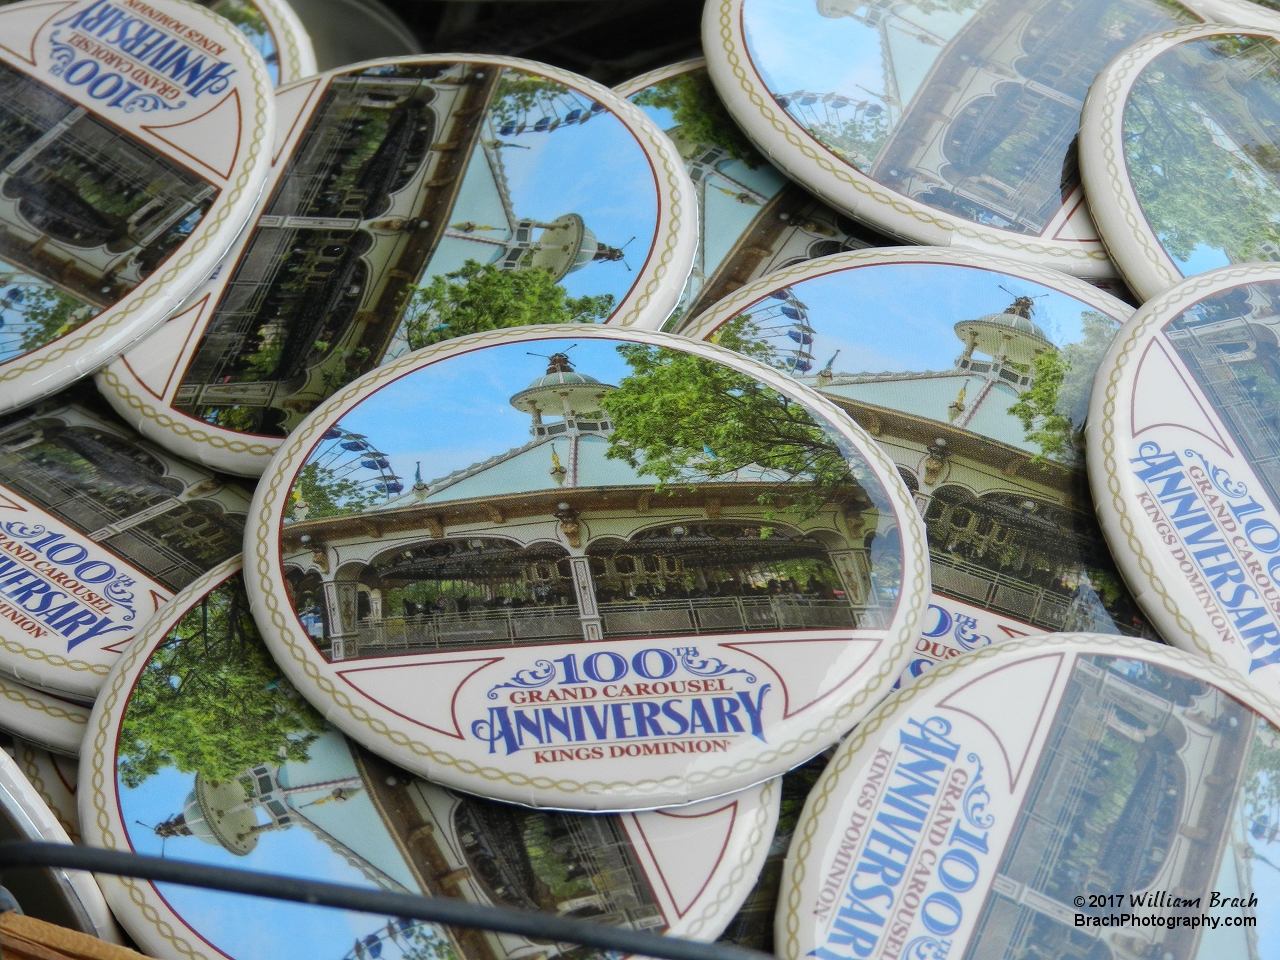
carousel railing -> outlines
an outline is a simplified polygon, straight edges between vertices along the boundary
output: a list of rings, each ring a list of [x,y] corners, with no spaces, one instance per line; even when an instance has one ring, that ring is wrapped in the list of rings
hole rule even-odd
[[[788,595],[611,601],[598,605],[604,637],[720,634],[767,630],[875,628],[885,626],[886,614],[878,608],[855,607],[845,600]],[[582,620],[576,607],[519,607],[425,614],[405,617],[361,620],[355,634],[343,637],[343,659],[401,652],[494,645],[524,645],[583,638]]]
[[[1059,630],[1066,626],[1071,600],[1042,587],[1033,586],[1020,579],[1001,574],[978,565],[931,551],[931,575],[934,588],[940,592],[991,610],[1008,614],[1030,624],[1052,630]]]
[[[767,630],[847,628],[868,624],[868,614],[875,615],[872,611],[853,607],[846,600],[811,598],[800,596],[748,596],[645,601],[641,600],[614,601],[600,604],[604,636],[683,634],[692,635]]]
[[[345,657],[366,656],[387,652],[496,644],[521,645],[582,638],[581,621],[576,607],[558,606],[487,609],[471,611],[424,614],[399,618],[367,619],[360,622],[356,636],[344,638]]]

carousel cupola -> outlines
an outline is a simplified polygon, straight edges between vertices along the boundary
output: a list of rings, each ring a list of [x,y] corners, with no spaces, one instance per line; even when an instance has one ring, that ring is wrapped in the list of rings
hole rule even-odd
[[[258,823],[255,807],[238,781],[221,782],[211,781],[197,775],[193,788],[186,798],[182,813],[157,825],[153,830],[159,837],[193,836],[209,844],[222,847],[236,856],[246,856],[256,847],[262,827]]]
[[[965,346],[964,353],[956,360],[956,369],[1005,382],[1020,392],[1030,387],[1034,373],[1033,363],[1036,356],[1057,349],[1044,332],[1030,317],[1035,307],[1031,297],[1017,297],[1004,312],[990,314],[957,323],[954,328],[955,333]],[[993,359],[974,359],[975,352]]]
[[[600,242],[577,213],[568,213],[548,222],[526,219],[519,222],[511,249],[516,253],[508,253],[507,258],[512,264],[520,264],[520,268],[537,268],[548,272],[558,281],[568,274],[597,261],[615,262],[624,259],[623,250]],[[532,238],[535,229],[541,230],[536,240]]]
[[[511,406],[532,416],[531,434],[534,438],[584,434],[609,435],[614,429],[602,407],[603,396],[617,388],[575,371],[567,353],[556,353],[549,357],[546,373],[536,379],[525,389],[510,398]]]

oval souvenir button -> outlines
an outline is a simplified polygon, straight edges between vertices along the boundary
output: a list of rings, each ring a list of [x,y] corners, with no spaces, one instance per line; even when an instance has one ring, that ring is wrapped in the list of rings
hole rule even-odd
[[[616,810],[678,805],[729,792],[780,774],[839,739],[895,680],[918,633],[929,589],[922,527],[908,492],[889,459],[835,408],[778,372],[716,347],[669,335],[561,325],[474,336],[421,351],[374,372],[320,409],[289,439],[258,488],[245,541],[256,554],[247,584],[265,640],[291,680],[330,720],[369,749],[443,784],[533,806]]]
[[[1094,76],[1121,50],[1149,33],[1202,21],[1191,6],[1148,0],[1115,0],[1066,9],[1028,0],[983,0],[955,5],[867,3],[839,0],[707,0],[702,32],[710,73],[729,111],[774,163],[822,199],[881,230],[917,243],[970,247],[1091,278],[1116,275],[1093,224],[1076,169],[1075,146],[1081,107]]]
[[[1145,301],[1185,278],[1235,263],[1272,261],[1280,257],[1274,220],[1280,219],[1280,183],[1270,158],[1280,153],[1280,136],[1269,117],[1280,108],[1280,32],[1200,25],[1153,36],[1124,51],[1099,76],[1089,95],[1081,126],[1081,171],[1091,197],[1098,198],[1098,226],[1128,284]]]
[[[101,405],[100,400],[86,385],[0,419],[0,671],[36,688],[91,701],[118,655],[146,621],[182,587],[241,549],[249,492],[142,441]]]
[[[1276,834],[1273,787],[1267,772],[1280,765],[1280,705],[1235,674],[1162,645],[1118,637],[1066,634],[1017,640],[951,661],[895,694],[843,743],[808,799],[785,870],[778,920],[777,955],[785,960],[879,960],[898,957],[1270,957],[1276,948],[1265,905]]]
[[[1052,271],[957,249],[900,248],[845,253],[789,268],[743,288],[689,323],[680,333],[731,347],[789,374],[830,400],[870,432],[904,477],[927,526],[933,596],[908,672],[916,675],[933,664],[1008,637],[1065,630],[1151,634],[1115,569],[1086,496],[1083,428],[1095,371],[1113,337],[1133,309],[1086,283]]]
[[[1279,513],[1276,472],[1276,397],[1280,397],[1280,370],[1274,368],[1280,312],[1280,265],[1247,265],[1224,268],[1191,278],[1144,305],[1117,336],[1099,370],[1094,388],[1088,430],[1089,475],[1104,533],[1119,566],[1144,611],[1170,643],[1235,669],[1268,693],[1280,690],[1280,562]]]
[[[87,727],[90,707],[19,683],[7,677],[0,677],[0,730],[31,742],[31,744],[65,756],[78,756]]]
[[[280,145],[263,203],[220,271],[153,335],[117,359],[99,375],[99,387],[118,411],[144,435],[171,450],[229,472],[257,476],[288,433],[324,399],[366,371],[415,349],[468,333],[535,322],[603,322],[624,326],[657,327],[676,304],[697,247],[697,223],[690,182],[673,144],[634,106],[585,78],[532,62],[478,56],[465,60],[435,56],[370,64],[313,78],[279,91]]]
[[[26,914],[119,944],[122,939],[103,894],[91,874],[59,868],[11,868],[5,870],[5,885],[18,901]],[[29,780],[10,751],[18,752],[14,745],[6,743],[0,751],[0,829],[6,839],[68,844],[72,842],[56,814],[49,808],[40,792]]]
[[[96,846],[395,891],[456,898],[473,903],[532,910],[706,940],[714,939],[744,899],[766,858],[778,811],[778,785],[770,783],[679,811],[615,815],[563,814],[535,811],[462,795],[418,779],[345,738],[302,699],[275,666],[253,624],[237,560],[212,572],[175,599],[117,665],[92,717],[92,740],[82,757],[80,811],[87,842]],[[546,951],[547,945],[522,936],[440,927],[424,922],[104,878],[104,888],[123,925],[155,957],[289,958],[335,955],[354,941],[358,957],[526,958]],[[227,684],[239,692],[233,701],[222,694]]]
[[[710,80],[704,59],[698,58],[655,70],[614,88],[663,129],[676,146],[693,181],[701,222],[698,252],[681,301],[663,328],[670,330],[751,281],[785,266],[842,251],[894,243],[824,205],[785,177],[762,156],[729,115]]]
[[[270,80],[263,61],[244,34],[203,7],[164,0],[134,8],[107,0],[83,0],[67,5],[27,2],[0,8],[0,126],[5,132],[0,172],[0,410],[8,410],[50,394],[97,368],[158,323],[209,275],[242,228],[267,178],[274,111]]]

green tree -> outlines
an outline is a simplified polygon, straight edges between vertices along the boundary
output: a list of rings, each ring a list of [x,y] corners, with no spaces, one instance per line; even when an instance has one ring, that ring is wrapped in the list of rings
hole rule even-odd
[[[1257,141],[1257,125],[1245,100],[1255,101],[1267,115],[1280,110],[1280,74],[1273,67],[1257,77],[1246,75],[1236,61],[1242,45],[1192,40],[1164,53],[1140,75],[1129,96],[1124,117],[1124,147],[1129,178],[1150,225],[1169,255],[1185,262],[1198,245],[1223,250],[1232,262],[1254,261],[1259,243],[1280,241],[1280,188],[1272,153],[1264,149],[1231,149],[1226,140],[1246,146]]]
[[[289,686],[265,648],[251,616],[242,578],[238,574],[212,592],[180,620],[151,656],[131,692],[122,723],[118,751],[120,780],[130,789],[167,767],[221,781],[232,780],[249,767],[265,762],[278,763],[281,759],[306,760],[310,743],[328,728],[323,719]]]
[[[1115,321],[1098,312],[1089,310],[1082,313],[1083,334],[1081,339],[1062,348],[1061,355],[1067,368],[1056,408],[1057,412],[1069,418],[1077,429],[1082,427],[1087,416],[1095,375],[1119,328]]]
[[[750,377],[708,359],[669,349],[628,343],[617,348],[633,371],[602,401],[615,426],[607,457],[623,460],[643,474],[656,478],[656,490],[731,480],[741,469],[761,470],[772,488],[759,496],[762,506],[782,506],[802,519],[814,516],[825,504],[846,499],[859,486],[835,440],[801,406]]]
[[[259,9],[247,0],[207,0],[203,4],[220,16],[230,21],[243,34],[254,42],[254,46],[265,56],[268,52],[275,53],[269,28]]]
[[[340,476],[332,469],[312,461],[304,466],[293,485],[291,493],[294,502],[305,502],[308,506],[307,518],[316,518],[359,513],[373,505],[378,499],[378,494],[350,478]]]
[[[670,110],[684,138],[691,143],[720,147],[750,168],[755,170],[764,160],[750,141],[733,120],[718,95],[705,67],[654,84],[631,97],[632,102],[639,106]]]
[[[1035,459],[1073,460],[1078,457],[1094,376],[1118,326],[1111,319],[1095,311],[1083,311],[1083,337],[1059,351],[1047,351],[1036,356],[1032,362],[1033,383],[1007,411],[1022,422],[1027,440],[1038,445],[1041,451]]]
[[[528,324],[595,322],[605,319],[612,311],[615,302],[612,295],[569,297],[551,274],[541,269],[519,270],[502,270],[492,264],[483,266],[469,259],[461,269],[432,279],[431,283],[411,290],[405,312],[405,331],[410,347],[416,349],[471,333]]]
[[[1059,395],[1068,366],[1057,351],[1045,351],[1034,358],[1031,365],[1034,378],[1031,385],[1007,411],[1022,422],[1027,440],[1039,446],[1041,451],[1034,459],[1040,461],[1047,457],[1065,459],[1074,455],[1075,427],[1070,419],[1057,411]]]
[[[21,300],[8,307],[6,312],[19,314],[17,322],[22,331],[21,348],[26,351],[35,349],[75,329],[97,314],[97,310],[54,287],[41,285],[21,287]]]

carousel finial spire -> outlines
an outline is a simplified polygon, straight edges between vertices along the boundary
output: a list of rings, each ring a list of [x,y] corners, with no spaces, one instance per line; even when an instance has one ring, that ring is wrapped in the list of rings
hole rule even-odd
[[[412,491],[416,498],[421,499],[424,497],[428,489],[428,485],[422,480],[421,473],[421,462],[417,460],[415,471],[414,486],[413,484]]]

